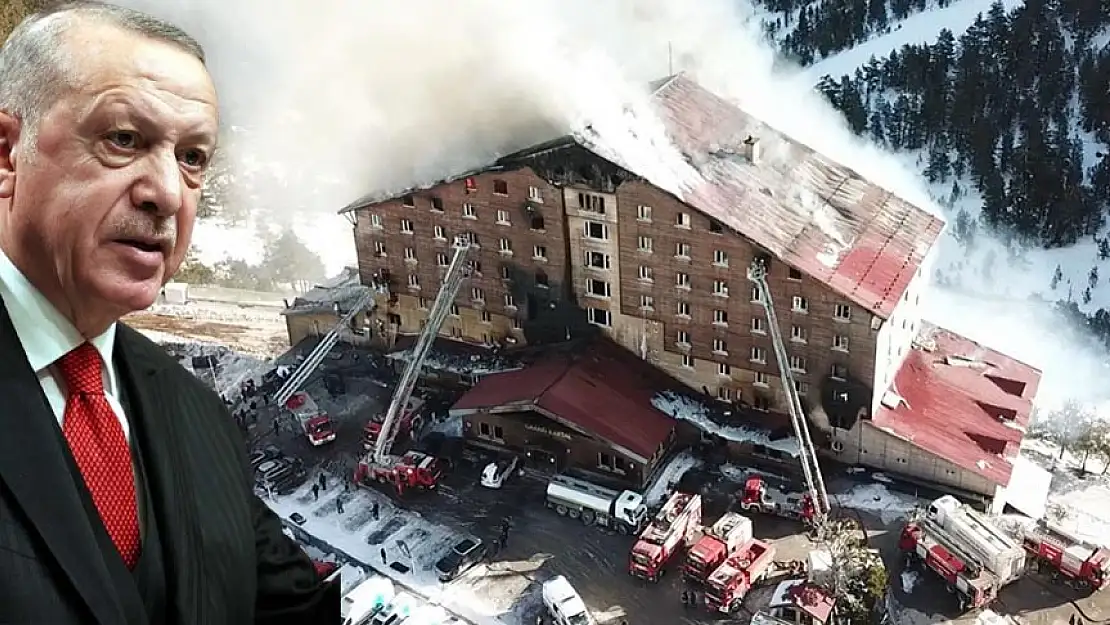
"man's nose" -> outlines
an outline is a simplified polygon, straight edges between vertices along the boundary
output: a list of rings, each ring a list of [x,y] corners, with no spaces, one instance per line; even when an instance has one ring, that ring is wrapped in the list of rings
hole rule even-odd
[[[144,160],[144,167],[140,177],[132,187],[132,202],[135,207],[166,217],[175,215],[181,207],[183,188],[182,176],[175,153],[171,150],[149,152]]]

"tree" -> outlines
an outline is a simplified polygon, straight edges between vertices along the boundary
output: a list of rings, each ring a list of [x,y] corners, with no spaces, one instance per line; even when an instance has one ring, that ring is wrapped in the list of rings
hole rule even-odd
[[[1088,437],[1089,433],[1097,422],[1094,414],[1088,407],[1081,404],[1076,399],[1069,399],[1060,407],[1044,415],[1044,419],[1038,425],[1038,430],[1040,434],[1058,445],[1060,449],[1056,462],[1061,461],[1067,451],[1080,451],[1078,447],[1081,441]]]
[[[326,276],[324,264],[318,255],[308,249],[292,229],[286,229],[267,245],[262,267],[267,278],[274,284],[286,284],[301,292],[307,291],[313,283],[323,280]]]
[[[201,262],[194,252],[190,251],[186,259],[183,263],[174,277],[175,281],[181,282],[193,285],[204,285],[216,283],[216,272],[214,268],[206,265]]]
[[[1083,454],[1081,469],[1085,471],[1091,454],[1097,457],[1103,462],[1102,474],[1105,475],[1110,469],[1110,424],[1104,421],[1094,421],[1084,430],[1075,443],[1075,450]]]

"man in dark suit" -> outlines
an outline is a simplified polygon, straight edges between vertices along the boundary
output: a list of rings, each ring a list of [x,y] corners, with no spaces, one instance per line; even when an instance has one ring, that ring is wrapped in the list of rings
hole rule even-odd
[[[280,520],[255,496],[241,437],[221,400],[149,340],[117,321],[126,313],[148,307],[182,262],[189,244],[201,187],[218,135],[217,99],[199,44],[177,28],[137,12],[84,2],[31,16],[12,33],[0,55],[0,368],[0,623],[51,625],[159,625],[330,624],[339,622],[339,587],[321,582],[306,555],[283,534]]]

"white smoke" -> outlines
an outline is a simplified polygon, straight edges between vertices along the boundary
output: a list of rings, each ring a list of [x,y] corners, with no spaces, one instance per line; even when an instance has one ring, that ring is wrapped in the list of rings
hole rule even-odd
[[[221,94],[225,127],[238,126],[231,152],[238,169],[259,172],[249,192],[255,222],[294,222],[308,230],[307,240],[333,271],[354,258],[350,226],[334,212],[366,193],[401,190],[483,165],[499,155],[593,124],[606,124],[648,109],[647,82],[683,70],[706,87],[737,102],[751,114],[927,209],[939,213],[908,158],[883,152],[853,137],[839,115],[812,89],[812,79],[778,61],[761,33],[757,12],[743,0],[527,0],[410,0],[406,2],[322,0],[123,0],[125,4],[169,18],[196,35],[206,47]],[[1102,364],[1069,341],[1056,340],[1061,349],[1029,353],[1028,340],[1051,341],[1039,320],[1011,308],[998,311],[963,297],[958,308],[932,307],[930,318],[979,338],[994,338],[990,345],[1025,356],[1064,386],[1049,393],[1099,401],[1101,384],[1082,390],[1066,385],[1069,371],[1083,370],[1085,379],[1097,380]],[[261,250],[247,241],[254,233],[210,225],[197,230],[201,248],[257,256]],[[637,133],[648,137],[656,130],[644,115]],[[991,337],[999,327],[1012,328],[1008,333]]]

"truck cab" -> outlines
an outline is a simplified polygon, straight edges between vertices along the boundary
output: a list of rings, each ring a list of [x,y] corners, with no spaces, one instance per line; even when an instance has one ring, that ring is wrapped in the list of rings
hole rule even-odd
[[[292,395],[286,402],[285,406],[292,414],[299,424],[306,437],[313,446],[319,446],[334,441],[336,436],[332,423],[326,412],[322,411],[310,395],[303,390]]]
[[[408,437],[412,438],[415,433],[420,432],[424,425],[424,417],[422,412],[426,402],[420,397],[410,397],[407,402],[397,424],[397,436],[401,438]],[[373,449],[381,431],[381,427],[385,417],[385,413],[377,413],[365,425],[363,433],[363,448],[368,451]]]

